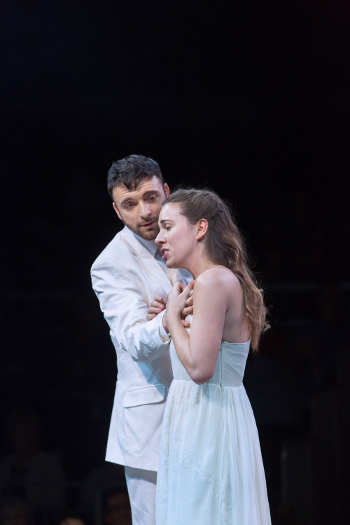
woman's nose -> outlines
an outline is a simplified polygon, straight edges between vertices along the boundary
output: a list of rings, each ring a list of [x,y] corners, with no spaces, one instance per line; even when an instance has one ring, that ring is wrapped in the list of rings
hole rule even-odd
[[[161,232],[160,231],[155,240],[155,243],[159,245],[163,242],[165,241],[162,238]]]

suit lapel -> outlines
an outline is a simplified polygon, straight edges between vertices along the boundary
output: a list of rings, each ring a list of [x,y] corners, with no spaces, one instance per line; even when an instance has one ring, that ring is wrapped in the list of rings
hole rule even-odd
[[[174,286],[176,282],[180,282],[184,284],[184,285],[186,284],[183,278],[179,269],[168,269],[169,274],[170,276],[170,280],[173,286]]]
[[[173,286],[171,280],[171,275],[167,276],[151,253],[138,241],[132,232],[125,226],[123,230],[121,231],[120,236],[123,241],[129,248],[135,256],[140,266],[154,278],[163,289],[166,295],[170,292]],[[164,269],[169,273],[166,268]]]

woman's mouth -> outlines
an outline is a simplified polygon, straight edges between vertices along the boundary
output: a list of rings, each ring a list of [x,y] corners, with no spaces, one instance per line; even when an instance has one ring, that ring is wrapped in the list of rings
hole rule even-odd
[[[162,257],[163,260],[165,260],[167,255],[169,251],[170,250],[165,249],[161,249]]]

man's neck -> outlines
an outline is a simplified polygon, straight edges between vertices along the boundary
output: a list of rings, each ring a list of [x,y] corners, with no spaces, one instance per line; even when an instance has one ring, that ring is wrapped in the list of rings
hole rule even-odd
[[[146,248],[154,257],[158,247],[154,239],[152,240],[148,240],[144,239],[135,233],[134,234],[134,235],[145,248]]]

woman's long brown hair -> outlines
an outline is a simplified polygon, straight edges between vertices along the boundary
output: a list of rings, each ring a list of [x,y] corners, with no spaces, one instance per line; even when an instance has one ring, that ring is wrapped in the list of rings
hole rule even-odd
[[[214,262],[228,268],[236,275],[240,282],[243,290],[244,314],[250,331],[251,345],[253,351],[257,351],[261,334],[269,328],[266,318],[267,310],[264,304],[263,291],[259,288],[255,277],[249,266],[244,240],[231,215],[229,208],[217,194],[210,190],[186,189],[178,189],[167,198],[163,204],[171,203],[180,205],[181,212],[187,219],[190,224],[195,225],[200,220],[205,218],[208,222],[208,228],[205,238],[205,247],[208,257]]]

